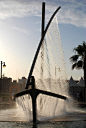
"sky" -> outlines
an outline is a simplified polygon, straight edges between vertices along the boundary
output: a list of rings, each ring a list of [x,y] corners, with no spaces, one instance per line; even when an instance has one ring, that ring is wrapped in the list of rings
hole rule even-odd
[[[46,1],[38,0],[0,0],[0,61],[1,61],[5,62],[6,66],[7,67],[2,69],[2,74],[3,74],[8,77],[10,77],[14,80],[19,79],[23,76],[28,77],[29,72],[32,61],[39,42],[41,37],[41,20],[42,6],[42,2],[45,2],[45,17],[46,25],[53,12],[60,6],[62,7],[61,8],[57,14],[58,24],[62,42],[65,60],[66,65],[66,69],[67,79],[70,79],[71,76],[76,80],[81,78],[81,75],[83,78],[83,70],[71,70],[72,65],[69,59],[74,53],[72,48],[76,47],[84,41],[86,42],[86,0],[44,0]]]

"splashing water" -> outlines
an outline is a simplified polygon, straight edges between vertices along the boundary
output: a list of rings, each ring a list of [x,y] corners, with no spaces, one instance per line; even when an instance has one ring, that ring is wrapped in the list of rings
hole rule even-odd
[[[68,88],[66,76],[66,72],[64,58],[63,51],[60,34],[58,26],[57,18],[55,17],[52,22],[48,30],[45,38],[41,47],[41,49],[38,56],[32,76],[33,75],[35,78],[35,85],[37,89],[39,89],[52,92],[58,94],[63,95],[68,97]],[[67,111],[68,110],[67,101],[66,101],[49,96],[48,96],[41,94],[37,97],[37,116],[38,120],[44,120],[64,115]],[[28,97],[28,95],[26,96],[23,96],[23,98],[17,98],[17,102],[21,105],[26,114],[26,115],[30,116],[27,118],[30,120],[32,120],[32,105],[31,107],[32,102],[30,96],[28,100],[27,96]],[[24,99],[23,101],[22,103],[22,99]]]

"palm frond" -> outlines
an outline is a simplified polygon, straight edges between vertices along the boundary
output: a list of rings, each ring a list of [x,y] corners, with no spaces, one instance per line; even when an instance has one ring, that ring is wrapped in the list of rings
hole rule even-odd
[[[75,67],[76,69],[77,64],[78,63],[74,63],[72,66],[72,71]]]
[[[74,68],[79,69],[83,68],[83,61],[81,60],[77,61],[79,62],[73,63],[72,67],[72,71]]]
[[[73,51],[76,51],[74,52],[81,56],[83,56],[85,51],[84,50],[83,46],[81,45],[77,45],[79,46],[73,49]]]
[[[70,61],[73,62],[77,62],[77,61],[79,57],[79,55],[72,55],[74,56],[70,57]]]
[[[86,42],[84,40],[82,44],[85,52],[86,55]]]
[[[83,61],[81,60],[80,59],[77,63],[76,69],[80,69],[83,68]]]
[[[79,69],[83,68],[84,65],[85,67],[84,63],[84,59],[86,56],[86,42],[84,40],[82,44],[83,45],[79,45],[72,50],[75,52],[75,55],[71,56],[70,59],[72,63],[73,61],[72,67],[72,71],[74,68]]]
[[[82,44],[84,48],[85,46],[86,48],[86,42],[84,40]]]

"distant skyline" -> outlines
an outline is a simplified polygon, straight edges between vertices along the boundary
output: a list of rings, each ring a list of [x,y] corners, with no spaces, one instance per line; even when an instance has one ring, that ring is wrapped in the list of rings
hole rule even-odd
[[[14,80],[19,78],[21,79],[24,75],[27,79],[29,72],[30,66],[32,62],[35,52],[41,37],[41,20],[42,4],[43,0],[23,0],[11,0],[5,1],[7,0],[1,0],[0,3],[0,61],[5,61],[6,65],[6,68],[3,68],[2,73],[3,74],[8,77],[12,77],[13,79]],[[72,1],[66,0],[45,0],[45,10],[46,15],[45,20],[46,18],[46,25],[53,12],[60,6],[62,7],[61,8],[57,14],[58,24],[60,32],[63,49],[65,58],[66,68],[67,79],[68,79],[72,76],[75,80],[80,79],[83,74],[83,70],[71,70],[71,65],[69,58],[74,54],[73,49],[75,47],[82,43],[84,40],[86,43],[86,0],[70,0]]]

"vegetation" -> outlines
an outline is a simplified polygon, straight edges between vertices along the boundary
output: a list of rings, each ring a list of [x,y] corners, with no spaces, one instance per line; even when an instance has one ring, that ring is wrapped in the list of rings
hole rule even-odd
[[[83,43],[80,45],[79,45],[72,50],[75,52],[75,55],[71,56],[70,59],[72,63],[72,71],[75,67],[77,69],[81,69],[82,68],[84,72],[84,77],[85,87],[86,89],[86,43],[84,40]]]

